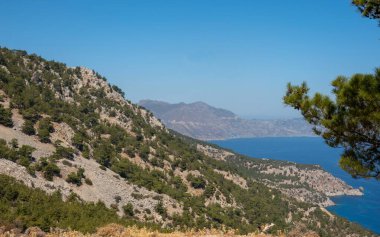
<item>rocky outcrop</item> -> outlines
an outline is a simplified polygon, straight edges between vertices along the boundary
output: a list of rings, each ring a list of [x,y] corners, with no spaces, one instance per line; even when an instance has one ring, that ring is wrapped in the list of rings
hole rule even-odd
[[[301,166],[290,163],[289,164],[275,167],[270,165],[265,167],[260,166],[260,173],[274,175],[281,178],[280,182],[276,181],[266,180],[264,182],[273,187],[277,188],[289,196],[295,198],[300,201],[304,201],[314,203],[324,207],[334,205],[334,203],[329,197],[348,195],[351,196],[360,196],[364,194],[360,191],[347,184],[342,180],[325,171],[318,165],[312,167],[300,168]]]
[[[228,161],[241,168],[247,169],[253,180],[264,183],[269,186],[277,189],[289,197],[295,198],[300,201],[316,204],[322,207],[330,206],[335,204],[329,197],[346,195],[355,196],[363,195],[362,190],[354,188],[338,178],[327,172],[317,165],[301,165],[290,162],[276,161],[268,159],[240,158],[238,155],[220,148],[213,147],[209,145],[198,144],[197,149],[205,154],[218,160]],[[226,175],[225,178],[230,180],[233,178]],[[235,178],[236,181],[240,179]]]

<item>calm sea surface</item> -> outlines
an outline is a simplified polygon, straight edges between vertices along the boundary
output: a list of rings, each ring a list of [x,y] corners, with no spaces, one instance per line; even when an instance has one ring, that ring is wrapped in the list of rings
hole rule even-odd
[[[355,188],[364,187],[364,196],[357,197],[343,196],[332,199],[337,205],[327,208],[331,211],[354,222],[358,223],[380,235],[380,181],[360,179],[354,179],[338,167],[338,161],[342,150],[331,148],[325,144],[321,138],[313,137],[295,137],[290,138],[259,138],[237,139],[211,142],[222,147],[227,148],[244,155],[260,158],[269,158],[279,160],[283,160],[306,164],[319,164],[327,171],[340,178]]]

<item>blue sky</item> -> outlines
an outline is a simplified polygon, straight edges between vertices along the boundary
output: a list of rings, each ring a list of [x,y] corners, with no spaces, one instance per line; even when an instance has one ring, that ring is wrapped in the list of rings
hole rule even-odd
[[[361,17],[349,0],[320,0],[316,1],[300,0],[287,1],[279,0],[265,1],[243,0],[147,0],[121,1],[71,0],[61,1],[39,0],[0,0],[0,46],[26,50],[31,53],[36,53],[48,59],[64,62],[70,66],[82,65],[96,70],[125,91],[128,98],[135,102],[141,99],[156,99],[171,102],[186,102],[203,101],[215,106],[225,108],[241,115],[260,118],[276,118],[299,117],[298,113],[283,105],[282,98],[287,82],[299,83],[306,80],[313,91],[330,93],[330,82],[338,75],[350,75],[357,72],[370,73],[380,64],[380,29],[375,21]]]

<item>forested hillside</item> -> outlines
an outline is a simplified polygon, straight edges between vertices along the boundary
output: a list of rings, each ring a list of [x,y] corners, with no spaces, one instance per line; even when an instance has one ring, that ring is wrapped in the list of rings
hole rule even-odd
[[[109,223],[119,223],[125,225],[137,224],[165,230],[200,228],[234,229],[240,233],[259,232],[276,233],[280,231],[287,233],[296,228],[306,233],[311,231],[321,236],[372,236],[372,234],[359,226],[327,212],[318,202],[297,200],[283,190],[285,186],[278,187],[271,183],[282,175],[265,171],[260,165],[264,161],[239,158],[240,163],[232,162],[238,156],[218,148],[211,148],[195,140],[185,139],[178,134],[169,131],[148,111],[126,100],[124,92],[116,86],[109,84],[105,78],[92,70],[81,67],[68,67],[62,63],[45,60],[39,56],[22,51],[0,48],[0,174],[0,226],[17,227],[23,230],[31,226],[38,226],[47,232],[51,227],[69,228],[86,232],[94,232],[96,228]],[[316,188],[310,185],[306,189],[312,193],[317,192]],[[344,191],[353,189],[342,182],[341,186]],[[306,167],[299,166],[300,171]],[[305,182],[298,185],[309,185]],[[282,164],[277,166],[281,170]]]

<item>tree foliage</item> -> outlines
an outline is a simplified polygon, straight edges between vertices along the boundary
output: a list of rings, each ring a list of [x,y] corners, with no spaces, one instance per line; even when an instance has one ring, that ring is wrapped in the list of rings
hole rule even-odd
[[[38,130],[38,135],[40,139],[41,142],[48,143],[50,142],[50,133],[54,132],[54,129],[49,118],[43,118],[45,119],[41,119],[41,122],[40,120],[37,132]]]
[[[10,109],[5,109],[0,103],[0,124],[5,125],[3,126],[11,127],[13,126],[12,115],[12,114]]]
[[[288,85],[287,91],[284,100],[285,104],[289,105],[300,111],[307,121],[313,125],[315,133],[322,136],[328,145],[335,147],[343,146],[345,150],[340,161],[340,166],[354,176],[380,178],[380,74],[380,69],[377,69],[374,74],[356,74],[349,78],[341,76],[335,79],[332,83],[335,100],[333,100],[328,96],[317,93],[311,98],[308,94],[309,89],[305,83],[299,86]]]
[[[373,19],[379,19],[380,17],[380,0],[353,0],[352,3],[357,6],[357,7],[363,16]]]
[[[22,127],[22,132],[28,135],[35,135],[36,132],[34,126],[33,122],[30,120],[25,120],[25,121]]]
[[[128,201],[127,205],[123,206],[123,210],[125,215],[130,217],[134,216],[134,209],[133,205],[129,202]]]

